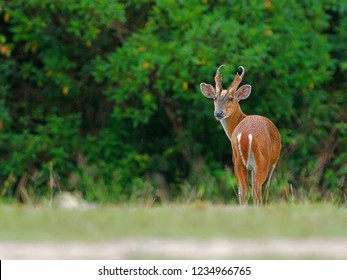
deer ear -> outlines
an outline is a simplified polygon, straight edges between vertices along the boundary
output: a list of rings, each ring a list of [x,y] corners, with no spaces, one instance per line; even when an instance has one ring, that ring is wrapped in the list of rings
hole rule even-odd
[[[215,97],[215,90],[213,86],[209,84],[203,83],[200,84],[200,89],[203,95],[206,97],[211,99]]]
[[[249,97],[249,96],[251,92],[251,86],[249,85],[245,85],[241,86],[235,93],[235,96],[238,101],[243,100]]]

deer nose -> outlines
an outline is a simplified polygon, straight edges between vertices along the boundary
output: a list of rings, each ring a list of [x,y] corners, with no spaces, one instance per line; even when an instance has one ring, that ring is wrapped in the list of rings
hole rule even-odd
[[[215,115],[216,118],[222,118],[224,116],[224,112],[222,111],[215,111],[214,115]]]

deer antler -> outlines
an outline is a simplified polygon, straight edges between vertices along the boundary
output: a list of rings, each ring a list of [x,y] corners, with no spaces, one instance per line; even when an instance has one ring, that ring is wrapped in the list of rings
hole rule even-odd
[[[228,93],[232,93],[236,90],[238,86],[241,82],[244,76],[245,72],[245,70],[243,66],[239,66],[238,68],[241,68],[242,71],[240,76],[237,72],[236,74],[233,81],[229,87],[228,87],[227,91]]]
[[[215,81],[216,93],[220,94],[220,93],[222,90],[222,77],[220,71],[221,68],[225,66],[226,65],[220,65],[217,69],[215,77]]]

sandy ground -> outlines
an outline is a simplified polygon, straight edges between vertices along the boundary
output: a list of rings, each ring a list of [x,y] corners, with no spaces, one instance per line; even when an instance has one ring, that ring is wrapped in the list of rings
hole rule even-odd
[[[43,242],[26,242],[0,241],[0,259],[264,259],[347,259],[347,239],[328,240],[324,239],[294,239],[290,240],[286,239],[272,240],[242,240],[220,239],[205,240],[173,239],[124,239],[120,240],[97,242],[67,242],[63,243]]]

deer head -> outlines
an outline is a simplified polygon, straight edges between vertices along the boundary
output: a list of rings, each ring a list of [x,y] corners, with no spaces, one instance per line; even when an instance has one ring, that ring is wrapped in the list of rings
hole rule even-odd
[[[241,74],[236,73],[233,81],[230,85],[226,90],[222,88],[222,77],[220,71],[224,65],[220,65],[217,69],[215,77],[215,89],[211,84],[201,83],[200,85],[200,89],[203,95],[208,98],[214,100],[214,115],[219,121],[227,118],[233,114],[239,107],[238,101],[248,98],[251,92],[251,85],[244,85],[237,89],[238,86],[241,82],[244,76],[245,71],[243,66],[238,66],[242,70]]]

